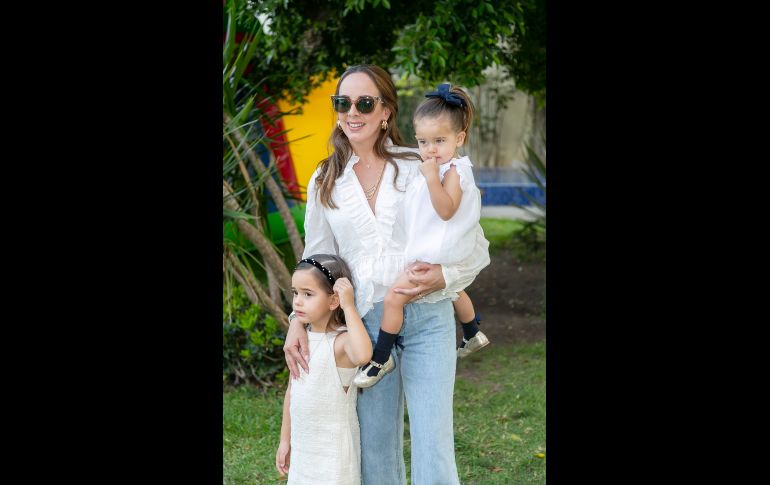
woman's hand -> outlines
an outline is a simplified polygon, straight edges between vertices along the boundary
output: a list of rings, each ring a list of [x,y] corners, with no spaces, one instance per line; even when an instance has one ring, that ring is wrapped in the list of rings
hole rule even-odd
[[[394,288],[394,292],[401,294],[415,296],[409,302],[417,300],[431,293],[444,288],[446,285],[440,264],[431,264],[418,261],[409,266],[406,271],[410,282],[416,287],[412,288]]]
[[[295,323],[290,323],[283,349],[285,354],[285,359],[292,378],[299,378],[299,365],[309,374],[309,368],[308,363],[309,359],[308,344],[308,337],[301,323],[297,322]]]
[[[281,441],[277,450],[276,455],[276,467],[279,472],[281,476],[285,476],[288,472],[290,463],[290,443],[283,441]]]

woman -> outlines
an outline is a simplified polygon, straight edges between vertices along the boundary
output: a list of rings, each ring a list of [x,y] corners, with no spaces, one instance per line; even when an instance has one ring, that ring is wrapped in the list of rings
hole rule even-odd
[[[359,65],[348,68],[341,77],[332,100],[338,119],[330,139],[335,151],[319,164],[308,185],[305,225],[306,245],[304,255],[319,253],[337,254],[347,262],[353,273],[357,309],[373,342],[378,335],[385,293],[405,267],[403,230],[398,214],[407,186],[420,172],[417,151],[406,147],[395,122],[398,110],[396,91],[389,74],[377,66]],[[415,288],[396,291],[416,297],[404,309],[405,316],[394,354],[396,368],[371,389],[366,389],[357,401],[361,436],[362,480],[367,485],[406,484],[403,454],[403,425],[404,397],[408,403],[412,454],[411,477],[414,484],[459,484],[454,455],[452,407],[456,359],[455,324],[451,298],[468,285],[489,262],[488,242],[479,228],[476,246],[472,256],[458,264],[444,266],[415,262],[408,270]],[[307,371],[308,348],[304,330],[297,323],[291,323],[284,348],[287,364],[293,377],[298,375],[298,365]]]

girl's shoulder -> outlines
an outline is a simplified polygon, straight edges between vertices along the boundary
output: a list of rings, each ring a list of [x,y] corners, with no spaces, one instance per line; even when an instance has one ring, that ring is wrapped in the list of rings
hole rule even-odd
[[[474,166],[468,156],[463,156],[452,160],[452,164],[458,167],[465,167],[469,169],[470,169]]]
[[[449,164],[447,164],[446,169],[441,170],[440,174],[442,177],[450,171],[455,172],[459,177],[459,182],[464,191],[472,185],[475,186],[475,181],[472,169],[472,164],[467,156],[465,156],[454,160]],[[454,168],[454,170],[450,169]]]
[[[348,330],[346,326],[343,325],[327,332],[329,337],[335,339],[335,341],[343,341],[347,338],[347,334]]]
[[[343,326],[335,330],[334,348],[335,360],[337,367],[342,367],[347,368],[355,366],[349,359],[345,350],[345,346],[348,336],[347,328]]]

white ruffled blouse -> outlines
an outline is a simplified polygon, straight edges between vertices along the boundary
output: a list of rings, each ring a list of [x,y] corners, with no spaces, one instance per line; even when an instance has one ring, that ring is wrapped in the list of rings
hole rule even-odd
[[[346,261],[352,272],[357,310],[362,317],[372,308],[375,302],[383,301],[388,289],[406,267],[404,229],[394,230],[394,225],[403,223],[398,215],[406,193],[406,189],[416,177],[421,177],[418,160],[395,159],[399,169],[395,188],[393,184],[394,167],[390,163],[386,164],[375,205],[376,215],[372,212],[353,168],[360,158],[353,154],[338,179],[332,192],[332,198],[338,208],[332,209],[323,206],[317,196],[317,188],[315,182],[319,169],[314,172],[308,184],[306,210],[304,223],[305,235],[305,247],[303,259],[315,254],[336,254]],[[430,303],[449,298],[455,299],[458,292],[468,286],[482,269],[489,264],[488,242],[479,226],[475,247],[470,256],[456,264],[442,265],[442,271],[446,285],[444,289],[430,294],[421,299],[419,303]],[[408,148],[390,146],[390,150],[405,152]]]

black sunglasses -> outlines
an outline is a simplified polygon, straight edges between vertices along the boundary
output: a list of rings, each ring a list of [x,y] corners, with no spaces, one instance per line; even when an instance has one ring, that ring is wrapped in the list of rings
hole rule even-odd
[[[349,96],[343,95],[332,95],[331,98],[334,110],[340,113],[347,113],[353,104],[355,104],[356,108],[360,113],[365,114],[371,113],[374,109],[377,101],[383,102],[379,96],[367,96],[369,95],[360,96],[354,103]]]

